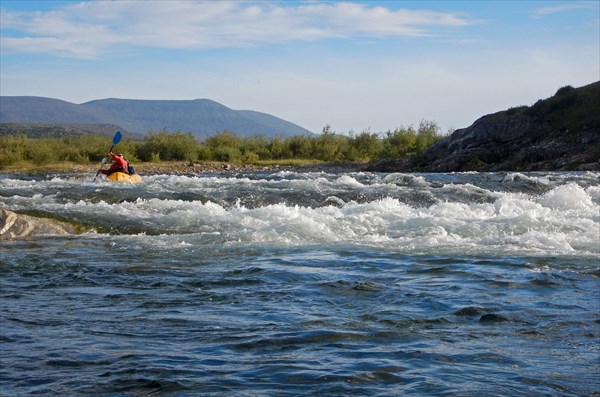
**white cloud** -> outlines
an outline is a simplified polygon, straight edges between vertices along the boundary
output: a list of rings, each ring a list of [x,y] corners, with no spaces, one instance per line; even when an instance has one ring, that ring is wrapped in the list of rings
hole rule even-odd
[[[515,106],[532,104],[538,99],[548,97],[563,85],[579,86],[598,80],[598,25],[585,29],[577,41],[557,35],[544,36],[545,40],[512,39],[512,26],[501,19],[487,21],[497,25],[493,35],[485,35],[485,28],[475,33],[466,26],[477,22],[464,14],[376,7],[369,4],[322,2],[291,3],[278,2],[123,1],[79,2],[52,12],[24,14],[2,10],[2,60],[0,94],[5,95],[40,95],[78,102],[108,97],[147,99],[181,99],[210,98],[232,108],[262,111],[291,121],[317,132],[327,123],[336,131],[382,131],[433,119],[445,129],[466,127],[482,115]],[[94,60],[86,61],[41,57],[41,62],[32,62],[33,57],[9,56],[7,49]],[[184,51],[137,51],[134,56],[115,58],[131,48],[164,48]],[[348,39],[353,45],[330,46],[324,39]],[[192,51],[213,47],[234,48],[228,51]],[[381,36],[395,39],[372,45]],[[436,36],[425,43],[419,40],[424,36]],[[288,45],[303,40],[310,45]],[[271,42],[289,44],[268,47]],[[558,12],[558,7],[541,12]]]
[[[552,6],[542,7],[535,9],[531,15],[535,18],[541,18],[550,15],[581,9],[597,9],[597,3],[591,4],[588,2],[568,2],[570,3],[557,4]]]
[[[4,9],[1,14],[1,25],[6,32],[18,30],[19,35],[4,33],[2,39],[3,50],[43,53],[78,58],[100,57],[120,45],[176,49],[199,49],[229,47],[243,47],[292,41],[307,41],[350,38],[357,36],[370,37],[414,37],[446,34],[448,29],[460,28],[477,22],[464,14],[439,12],[426,10],[398,9],[346,2],[326,3],[308,3],[294,6],[283,3],[226,1],[127,1],[123,0],[76,3],[50,12],[19,13]]]

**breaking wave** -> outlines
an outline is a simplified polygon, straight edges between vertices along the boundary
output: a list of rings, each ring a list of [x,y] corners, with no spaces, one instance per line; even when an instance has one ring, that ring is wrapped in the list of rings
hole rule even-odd
[[[233,243],[279,245],[326,245],[367,246],[385,250],[411,253],[557,255],[597,256],[600,252],[599,242],[600,218],[600,188],[593,173],[568,174],[392,174],[382,175],[365,173],[334,175],[320,173],[300,174],[286,172],[270,175],[198,176],[147,176],[144,184],[94,184],[89,179],[58,177],[37,180],[6,177],[0,180],[2,191],[0,205],[16,211],[34,211],[84,225],[97,233],[127,235],[141,242],[155,243],[157,239],[193,244]]]

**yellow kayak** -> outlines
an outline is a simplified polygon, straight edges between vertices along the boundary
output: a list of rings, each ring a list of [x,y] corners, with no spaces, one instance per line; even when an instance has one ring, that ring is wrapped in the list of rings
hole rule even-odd
[[[124,182],[135,183],[142,182],[142,181],[141,177],[137,174],[128,174],[120,172],[115,172],[107,176],[107,180],[115,182]]]

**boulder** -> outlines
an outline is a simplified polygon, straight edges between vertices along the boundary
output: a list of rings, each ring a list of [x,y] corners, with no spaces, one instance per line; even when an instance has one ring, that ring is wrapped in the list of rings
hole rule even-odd
[[[35,236],[60,235],[75,233],[75,227],[67,223],[55,220],[35,217],[16,213],[0,207],[0,240],[10,240]]]

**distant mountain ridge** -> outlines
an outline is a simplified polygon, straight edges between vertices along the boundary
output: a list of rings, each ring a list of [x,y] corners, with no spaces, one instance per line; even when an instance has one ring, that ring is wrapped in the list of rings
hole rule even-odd
[[[164,130],[189,132],[200,138],[209,136],[224,130],[229,130],[240,136],[247,136],[260,134],[268,136],[279,136],[283,137],[312,133],[305,128],[269,114],[247,110],[233,110],[217,102],[207,99],[183,100],[141,100],[109,98],[78,104],[52,98],[28,96],[0,96],[0,123],[39,123],[62,124],[113,124],[128,132],[142,134],[152,131]]]

